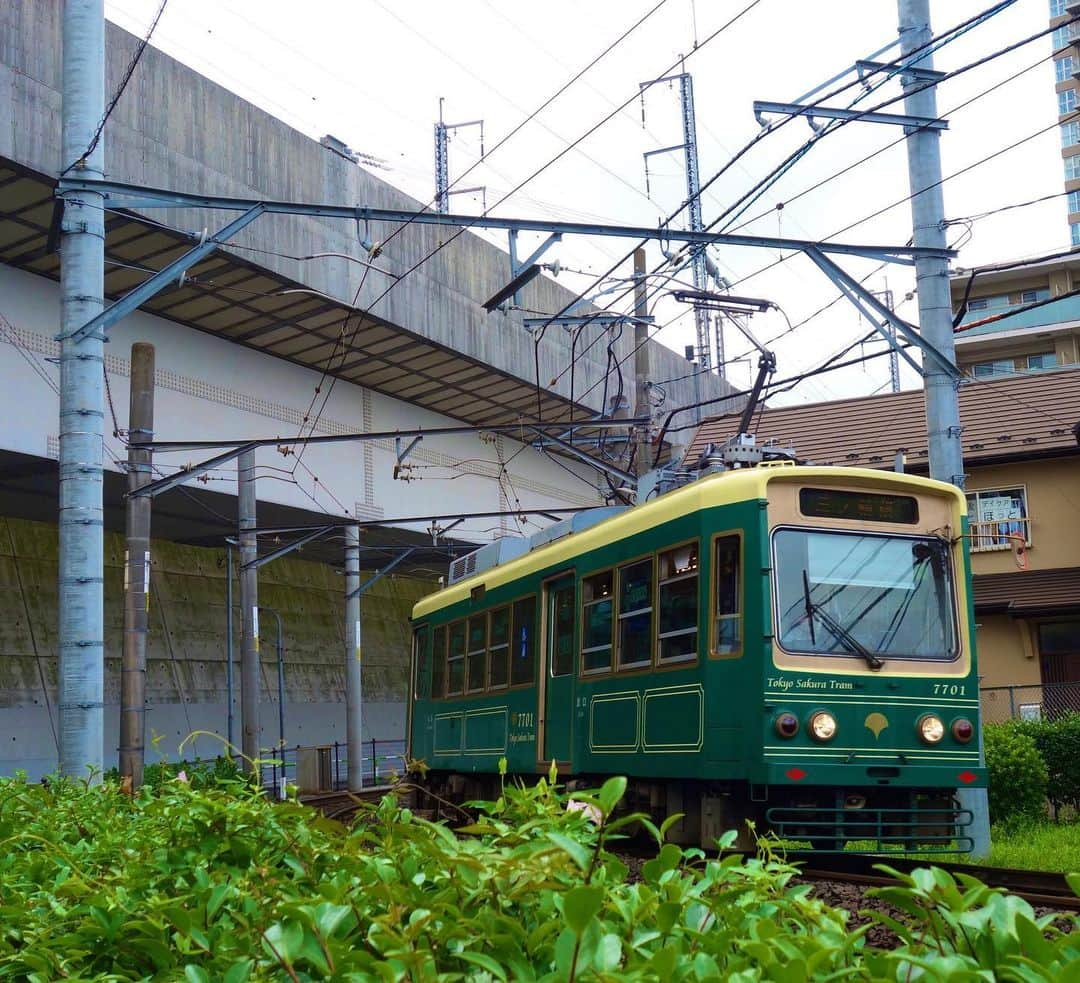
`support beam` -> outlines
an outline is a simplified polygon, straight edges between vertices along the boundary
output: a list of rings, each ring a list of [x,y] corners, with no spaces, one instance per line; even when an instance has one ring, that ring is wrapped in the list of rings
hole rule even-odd
[[[243,764],[248,773],[257,777],[260,752],[259,690],[260,666],[258,614],[258,575],[254,562],[257,558],[255,464],[254,450],[245,450],[238,459],[238,498],[240,565],[240,601],[242,621],[241,666],[241,721]]]
[[[946,309],[949,313],[949,336],[947,344],[948,354],[940,346],[940,338],[928,337],[891,311],[882,301],[818,250],[809,248],[807,255],[849,297],[853,296],[875,312],[880,321],[870,317],[879,332],[888,340],[892,340],[889,334],[881,328],[881,320],[895,327],[899,334],[911,344],[918,346],[929,359],[937,365],[935,371],[952,381],[961,379],[963,374],[955,364],[955,351],[952,341],[951,308],[947,303]],[[948,288],[947,263],[939,261],[944,273],[946,292]],[[925,325],[921,318],[920,323]]]
[[[934,249],[906,246],[879,246],[688,230],[664,226],[633,226],[497,217],[486,215],[443,214],[427,211],[265,200],[193,194],[105,181],[85,181],[68,175],[59,182],[57,194],[94,192],[103,195],[110,208],[188,208],[247,212],[259,206],[264,214],[284,214],[374,222],[403,223],[461,228],[482,228],[638,239],[653,241],[759,247],[774,250],[800,250],[814,245],[826,253],[854,255],[880,260],[894,257],[930,255],[950,258],[957,253],[949,248]]]
[[[545,443],[550,442],[572,456],[576,457],[596,468],[618,479],[632,488],[636,486],[636,476],[627,471],[617,467],[602,459],[588,454],[569,442],[556,435],[537,431],[539,437],[538,446],[543,447]],[[562,427],[566,427],[565,421]],[[579,426],[575,424],[575,430]]]
[[[130,291],[99,314],[71,333],[72,340],[79,341],[92,335],[106,341],[105,332],[111,325],[136,309],[174,281],[179,283],[187,270],[211,253],[221,244],[229,240],[263,213],[263,205],[256,203],[239,217],[212,236],[203,240],[196,246]],[[63,340],[66,334],[62,333],[57,340]]]
[[[645,250],[640,248],[634,251],[634,311],[635,315],[634,334],[635,401],[634,415],[639,418],[652,416],[648,395],[648,387],[650,374],[647,319],[647,271]],[[648,450],[650,438],[650,426],[642,426],[634,431],[634,472],[639,479],[651,469]]]
[[[345,587],[346,735],[349,790],[358,791],[363,788],[363,770],[362,766],[363,746],[362,728],[363,720],[362,654],[359,553],[359,529],[355,526],[345,529]]]
[[[122,653],[119,762],[121,780],[129,783],[133,791],[141,786],[143,777],[145,740],[145,678],[151,567],[150,563],[151,499],[147,497],[128,497],[126,504],[126,526],[124,636]],[[128,488],[134,490],[151,481],[151,453],[142,446],[153,439],[155,349],[151,344],[137,343],[132,345],[128,427]]]
[[[60,338],[59,491],[59,767],[62,774],[99,780],[103,769],[103,716],[104,672],[102,453],[104,411],[103,384],[104,352],[100,337],[78,346],[72,336],[81,326],[95,319],[103,307],[104,259],[104,201],[101,193],[89,188],[83,193],[59,192],[65,206],[60,228]],[[104,0],[68,0],[63,4],[61,148],[58,170],[101,180],[104,161],[104,137],[88,152],[104,112]]]
[[[316,529],[294,541],[280,547],[251,561],[250,568],[257,569],[273,561],[301,548],[305,545],[333,531],[337,526],[331,524]],[[241,565],[241,573],[247,570],[249,566]]]
[[[912,128],[927,128],[937,130],[948,129],[948,120],[909,115],[881,113],[829,107],[818,105],[805,105],[764,101],[753,101],[753,111],[760,124],[764,122],[762,118],[765,113],[773,113],[794,116],[804,116],[809,121],[811,126],[817,129],[813,121],[818,118],[822,118],[896,125]]]

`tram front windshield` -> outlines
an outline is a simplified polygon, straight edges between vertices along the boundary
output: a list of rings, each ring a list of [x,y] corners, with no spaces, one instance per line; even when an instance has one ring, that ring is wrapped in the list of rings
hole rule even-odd
[[[773,541],[779,643],[788,652],[866,658],[870,663],[891,658],[937,660],[952,660],[957,654],[948,543],[934,537],[890,536],[801,529],[781,529],[774,532]]]

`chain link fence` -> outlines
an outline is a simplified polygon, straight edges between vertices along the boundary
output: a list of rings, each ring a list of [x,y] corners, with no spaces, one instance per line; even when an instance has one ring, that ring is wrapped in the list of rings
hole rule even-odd
[[[981,689],[982,718],[984,723],[998,723],[1013,719],[1025,719],[1054,718],[1070,713],[1080,712],[1080,682],[990,687]]]

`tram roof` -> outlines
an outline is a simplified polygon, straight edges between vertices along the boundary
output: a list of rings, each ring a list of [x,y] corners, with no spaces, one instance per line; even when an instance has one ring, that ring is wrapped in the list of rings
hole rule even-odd
[[[413,619],[419,619],[468,598],[474,588],[482,584],[489,590],[555,566],[614,541],[629,538],[690,513],[710,508],[766,498],[768,484],[773,481],[836,481],[848,486],[916,491],[936,491],[952,498],[959,511],[966,514],[966,498],[961,490],[947,483],[915,475],[897,474],[868,468],[782,465],[774,465],[723,472],[703,478],[605,520],[580,532],[560,538],[504,564],[473,575],[419,601],[413,609]]]

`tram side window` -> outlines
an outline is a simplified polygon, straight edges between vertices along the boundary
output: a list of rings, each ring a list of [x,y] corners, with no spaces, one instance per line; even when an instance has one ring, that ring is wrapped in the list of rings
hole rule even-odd
[[[535,640],[536,626],[536,597],[528,597],[513,603],[513,631],[511,649],[511,685],[533,683],[535,679],[536,644]]]
[[[649,558],[618,568],[619,592],[618,635],[618,667],[622,669],[649,664],[652,659],[653,617],[653,559]]]
[[[582,579],[583,627],[582,651],[583,671],[587,673],[611,670],[612,660],[614,592],[613,587],[614,571],[607,571]]]
[[[699,563],[697,543],[691,543],[660,554],[658,598],[659,660],[666,663],[696,658],[698,634],[698,577]]]
[[[741,639],[740,540],[739,536],[724,536],[715,541],[715,629],[713,650],[715,654],[726,655],[737,654],[741,649]]]
[[[433,635],[432,658],[432,681],[431,694],[433,698],[442,698],[445,694],[446,666],[446,638],[447,632],[445,626],[435,628]]]
[[[446,692],[448,696],[462,694],[465,673],[466,624],[464,620],[452,623],[449,629],[449,642],[447,664],[447,687]]]
[[[487,615],[480,615],[469,618],[468,623],[468,653],[466,686],[469,693],[483,691],[486,679],[487,645]]]
[[[415,699],[427,699],[430,695],[431,673],[431,653],[428,645],[429,637],[429,631],[427,626],[421,626],[414,631]]]
[[[492,612],[490,618],[489,679],[489,687],[493,689],[506,687],[509,680],[510,622],[510,607],[503,607]]]
[[[549,603],[552,609],[550,613],[549,662],[552,676],[561,676],[569,674],[573,671],[574,659],[575,612],[575,589],[573,581],[552,591],[549,597]]]

